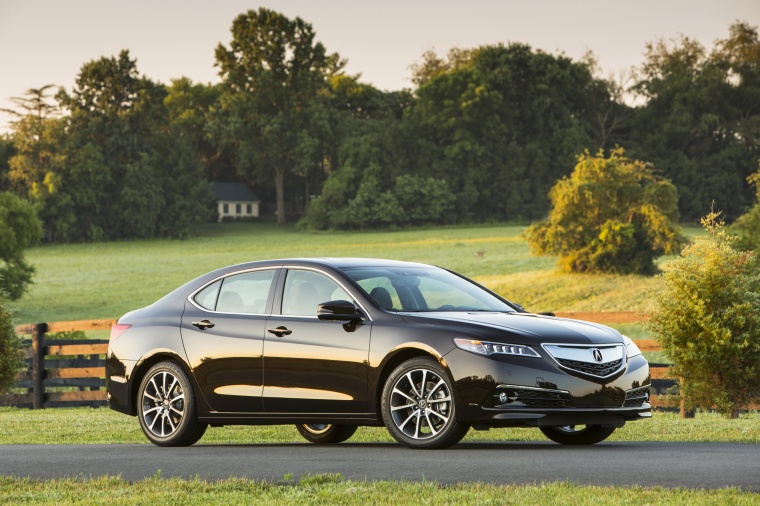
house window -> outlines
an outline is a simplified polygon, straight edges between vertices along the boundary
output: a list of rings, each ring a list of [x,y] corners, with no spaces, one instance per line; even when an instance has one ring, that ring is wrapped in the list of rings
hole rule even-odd
[[[236,214],[239,215],[242,213],[242,205],[238,203],[237,205],[236,203]]]
[[[229,205],[226,203],[223,204],[223,209],[222,214],[229,214]]]
[[[253,214],[252,213],[252,204],[248,203],[246,207],[247,213],[249,215]]]

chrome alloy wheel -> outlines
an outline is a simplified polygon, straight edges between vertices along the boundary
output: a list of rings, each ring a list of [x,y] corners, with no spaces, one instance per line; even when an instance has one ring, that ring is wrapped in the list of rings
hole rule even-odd
[[[159,371],[149,379],[144,389],[141,402],[143,419],[147,428],[155,435],[163,438],[172,435],[179,427],[185,414],[185,395],[179,379],[169,371]]]
[[[451,408],[452,396],[446,381],[435,372],[428,369],[421,368],[414,369],[399,377],[393,386],[390,401],[390,410],[393,422],[397,429],[410,438],[417,440],[425,440],[435,436],[445,429],[451,418]]]

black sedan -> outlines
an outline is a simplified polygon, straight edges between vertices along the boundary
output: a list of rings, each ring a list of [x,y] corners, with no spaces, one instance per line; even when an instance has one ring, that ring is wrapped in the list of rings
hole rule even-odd
[[[651,417],[649,365],[633,341],[602,325],[530,313],[461,275],[429,265],[385,260],[336,258],[272,260],[231,266],[208,273],[180,287],[152,305],[124,315],[112,329],[106,367],[109,406],[114,410],[137,417],[146,437],[158,446],[189,446],[200,439],[208,427],[237,424],[294,424],[306,439],[315,443],[337,443],[347,440],[359,426],[385,426],[398,442],[413,448],[445,448],[458,442],[471,427],[479,431],[494,427],[537,427],[552,440],[564,444],[595,444],[629,421]]]

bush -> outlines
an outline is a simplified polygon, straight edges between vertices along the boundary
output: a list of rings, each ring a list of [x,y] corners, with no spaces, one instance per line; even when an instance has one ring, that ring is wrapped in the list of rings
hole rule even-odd
[[[658,256],[675,252],[686,242],[677,223],[678,218],[677,205],[678,198],[676,188],[668,181],[657,176],[649,164],[625,158],[623,149],[615,149],[607,159],[600,153],[593,157],[587,153],[580,156],[572,174],[557,182],[550,192],[552,207],[548,220],[531,225],[526,233],[531,252],[540,255],[559,255],[561,268],[567,272],[589,272],[653,274],[656,270],[654,259]]]
[[[10,389],[15,383],[17,375],[22,365],[20,349],[20,340],[15,332],[10,311],[6,307],[4,296],[0,292],[0,393],[3,393]]]
[[[748,405],[760,396],[760,277],[756,272],[756,259],[752,253],[738,251],[730,245],[734,238],[723,232],[714,212],[701,221],[711,234],[696,239],[695,243],[685,248],[679,258],[667,265],[663,275],[664,287],[653,295],[656,307],[648,323],[653,335],[674,363],[673,374],[682,378],[681,391],[688,406],[707,408],[714,406],[725,415],[736,417],[740,407]]]

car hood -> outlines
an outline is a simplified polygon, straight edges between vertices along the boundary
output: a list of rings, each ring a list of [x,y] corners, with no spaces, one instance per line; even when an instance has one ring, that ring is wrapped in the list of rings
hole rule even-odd
[[[624,343],[619,332],[603,325],[582,321],[524,313],[456,312],[434,312],[432,313],[402,313],[401,316],[407,321],[414,324],[439,326],[467,333],[475,337],[506,342],[509,340],[515,344],[544,343],[571,344],[597,344]]]

